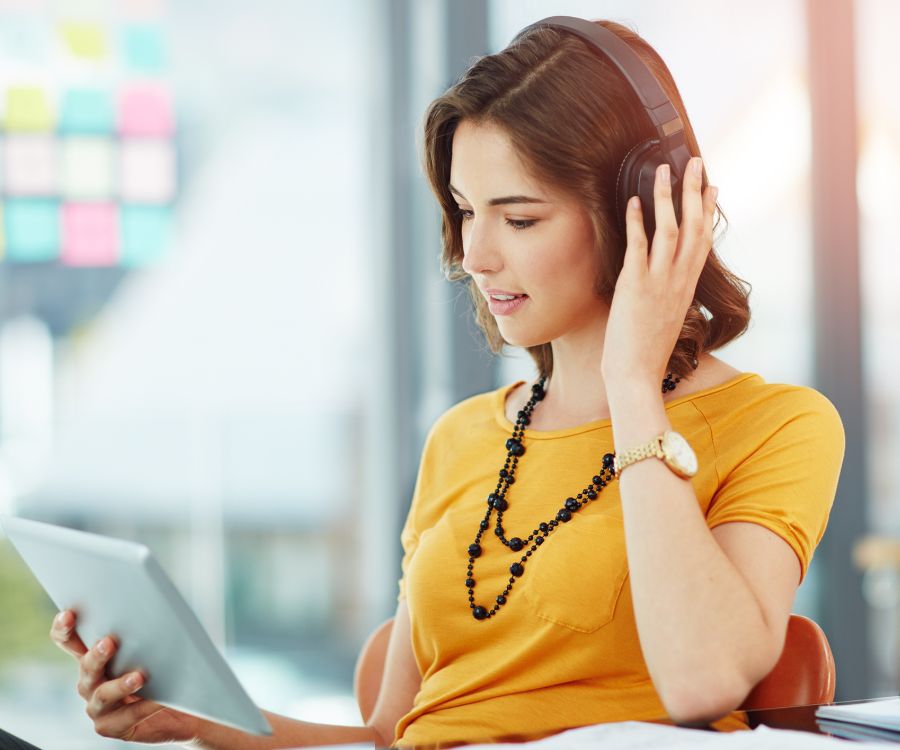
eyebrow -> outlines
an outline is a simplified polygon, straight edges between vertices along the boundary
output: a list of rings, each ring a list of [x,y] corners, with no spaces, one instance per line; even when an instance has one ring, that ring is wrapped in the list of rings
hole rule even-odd
[[[521,195],[514,195],[495,198],[489,200],[487,205],[492,206],[511,204],[519,204],[524,203],[543,204],[547,202],[537,198]],[[466,201],[465,196],[452,185],[448,185],[450,191]]]

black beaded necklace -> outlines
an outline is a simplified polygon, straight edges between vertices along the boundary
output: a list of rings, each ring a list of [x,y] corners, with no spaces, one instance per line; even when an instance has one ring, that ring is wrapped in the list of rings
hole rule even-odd
[[[509,488],[515,481],[515,471],[519,458],[526,452],[522,440],[525,428],[531,421],[531,414],[537,402],[545,397],[544,385],[547,377],[532,386],[532,395],[527,404],[518,413],[512,436],[506,442],[507,455],[504,467],[500,470],[497,488],[487,498],[488,511],[480,524],[474,541],[467,550],[469,556],[465,583],[468,593],[469,605],[476,620],[483,620],[494,616],[507,601],[507,597],[516,579],[523,576],[525,563],[560,523],[567,523],[585,504],[598,498],[598,493],[614,476],[614,453],[604,454],[600,473],[592,477],[592,483],[575,496],[567,498],[552,520],[540,523],[525,539],[515,536],[507,540],[502,523],[503,512],[509,507],[506,497]],[[494,533],[504,545],[514,552],[519,552],[531,542],[526,552],[509,569],[511,576],[505,589],[496,598],[496,604],[489,610],[482,606],[476,605],[473,590],[476,584],[473,571],[475,559],[482,554],[481,537],[489,527],[491,514],[494,510],[498,511]],[[674,390],[681,377],[672,378],[672,372],[668,372],[662,383],[662,393]],[[691,363],[695,370],[699,364],[695,357]]]

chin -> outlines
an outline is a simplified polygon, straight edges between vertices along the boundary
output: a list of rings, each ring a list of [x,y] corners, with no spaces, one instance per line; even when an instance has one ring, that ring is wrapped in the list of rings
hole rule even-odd
[[[500,332],[503,339],[508,345],[523,348],[528,348],[538,346],[549,343],[552,339],[548,337],[528,332],[521,333],[511,332],[506,332],[502,330]]]

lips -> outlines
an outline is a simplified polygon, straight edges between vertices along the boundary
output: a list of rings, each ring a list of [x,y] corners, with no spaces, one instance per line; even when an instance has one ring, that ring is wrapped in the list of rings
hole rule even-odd
[[[521,308],[526,305],[529,300],[528,295],[518,295],[515,299],[509,300],[498,300],[488,295],[487,301],[490,312],[496,316],[498,315],[503,316],[515,314]]]
[[[491,288],[492,289],[483,289],[482,291],[485,296],[490,297],[493,295],[510,296],[519,297],[528,295],[523,293],[519,293],[512,291],[503,290]]]

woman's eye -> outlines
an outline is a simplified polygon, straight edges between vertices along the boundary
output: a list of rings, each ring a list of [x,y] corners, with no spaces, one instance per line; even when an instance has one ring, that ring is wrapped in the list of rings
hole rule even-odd
[[[506,219],[507,224],[517,231],[526,229],[534,225],[538,220],[524,220]],[[456,212],[462,222],[467,221],[473,218],[471,210],[458,208]]]

